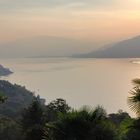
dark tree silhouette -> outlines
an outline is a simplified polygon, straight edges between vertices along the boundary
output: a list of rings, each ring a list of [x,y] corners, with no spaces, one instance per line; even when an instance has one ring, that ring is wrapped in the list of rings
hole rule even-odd
[[[22,115],[21,124],[23,132],[25,136],[25,140],[42,140],[44,131],[43,132],[43,128],[45,125],[46,119],[45,121],[44,112],[41,104],[38,100],[34,100],[32,104],[26,109],[24,111]]]
[[[0,103],[4,103],[6,101],[7,97],[4,96],[2,92],[0,92]]]
[[[101,108],[97,108],[94,110],[89,110],[85,109],[78,111],[74,111],[64,114],[58,119],[59,120],[53,123],[49,123],[46,125],[46,129],[45,133],[46,137],[46,140],[114,140],[115,136],[115,132],[114,131],[111,123],[107,120],[105,111]]]
[[[46,115],[48,116],[46,116],[48,120],[49,123],[51,120],[51,122],[56,121],[58,116],[60,113],[64,113],[65,114],[66,113],[71,109],[64,99],[58,98],[60,99],[57,99],[49,103],[46,107]]]
[[[133,81],[134,87],[132,91],[130,92],[132,96],[128,98],[128,103],[131,110],[136,113],[137,116],[140,117],[140,79],[134,79]]]

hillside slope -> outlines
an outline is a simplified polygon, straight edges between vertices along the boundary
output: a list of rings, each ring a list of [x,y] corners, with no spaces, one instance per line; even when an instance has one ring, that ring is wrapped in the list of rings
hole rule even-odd
[[[0,44],[0,58],[10,58],[14,57],[14,58],[33,57],[61,57],[70,56],[74,54],[76,54],[88,52],[88,48],[90,48],[94,45],[92,43],[88,43],[83,41],[80,41],[72,39],[58,37],[44,36],[38,36],[40,37],[36,37],[19,40],[2,44]]]
[[[100,50],[90,52],[86,54],[78,55],[77,56],[77,57],[92,58],[139,58],[140,56],[140,36],[139,36],[126,40],[124,40],[113,45],[109,47],[105,47],[105,50],[103,46],[103,49],[98,49]]]
[[[0,80],[0,94],[1,94],[7,97],[7,99],[5,103],[1,104],[0,105],[0,117],[1,115],[4,116],[2,115],[9,117],[13,117],[17,116],[18,118],[18,116],[21,112],[20,111],[24,108],[28,106],[28,105],[32,103],[32,102],[35,97],[35,96],[32,92],[28,91],[25,87],[20,86],[16,84],[14,84],[14,85],[8,82],[9,81]],[[45,102],[44,99],[40,99],[43,103]]]

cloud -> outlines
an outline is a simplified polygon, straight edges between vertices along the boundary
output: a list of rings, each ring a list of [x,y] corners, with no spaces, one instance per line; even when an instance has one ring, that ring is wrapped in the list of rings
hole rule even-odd
[[[97,8],[104,8],[113,7],[117,5],[118,1],[119,0],[0,0],[0,12],[12,12],[19,11],[24,9],[43,8],[54,8],[61,7],[78,8],[90,8],[88,7]]]
[[[140,1],[138,0],[98,0],[0,0],[0,15],[10,14],[11,15],[16,14],[20,15],[20,14],[24,16],[25,15],[34,13],[40,14],[38,13],[45,14],[51,12],[49,11],[54,11],[54,12],[58,11],[59,14],[59,11],[63,11],[65,14],[70,12],[85,11],[102,11],[109,11],[124,10],[122,11],[129,10],[136,10],[140,9]]]
[[[0,36],[0,41],[14,40],[18,40],[19,38],[30,37],[39,35],[43,35],[60,36],[65,37],[82,39],[84,38],[92,40],[95,38],[95,40],[101,39],[106,40],[108,34],[109,41],[111,37],[118,37],[124,34],[128,34],[140,31],[139,30],[140,16],[140,0],[0,0],[0,27],[1,31]],[[126,25],[130,25],[127,28]],[[101,43],[101,40],[97,41]]]

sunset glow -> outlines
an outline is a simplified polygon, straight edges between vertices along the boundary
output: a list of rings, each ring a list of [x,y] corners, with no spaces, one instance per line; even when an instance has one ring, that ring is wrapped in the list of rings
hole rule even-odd
[[[23,0],[25,1],[19,0],[6,0],[4,1],[0,1],[0,26],[1,30],[0,35],[0,41],[2,42],[21,39],[22,38],[26,38],[36,36],[46,35],[51,36],[59,36],[67,38],[73,38],[77,39],[82,40],[92,41],[98,44],[102,44],[113,41],[117,41],[129,37],[134,36],[139,34],[140,28],[140,0],[112,0],[108,1],[100,0],[78,0],[74,1],[60,0],[59,1],[55,0],[50,0],[46,1],[42,0],[38,1],[39,0]]]

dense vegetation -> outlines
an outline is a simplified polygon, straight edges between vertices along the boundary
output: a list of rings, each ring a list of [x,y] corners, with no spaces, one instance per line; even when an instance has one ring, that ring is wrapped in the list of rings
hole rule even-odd
[[[7,97],[7,99],[4,104],[1,104],[0,107],[0,117],[1,115],[4,116],[11,117],[16,118],[14,117],[19,117],[23,108],[25,108],[31,104],[34,98],[35,98],[34,93],[33,93],[29,91],[24,87],[22,87],[18,85],[15,84],[13,85],[10,83],[6,81],[1,80],[0,83],[0,98],[4,101]],[[42,98],[42,100],[40,99],[43,103],[44,102]]]
[[[107,114],[104,108],[100,106],[94,108],[90,108],[86,106],[79,110],[72,109],[66,102],[64,99],[57,99],[45,105],[45,101],[38,96],[36,96],[25,88],[18,85],[13,85],[6,81],[0,81],[0,140],[140,140],[140,83],[140,79],[135,79],[133,82],[135,86],[131,93],[131,97],[128,98],[128,104],[132,110],[136,113],[138,117],[134,119],[130,117],[128,113],[121,110],[118,111],[118,113]]]

